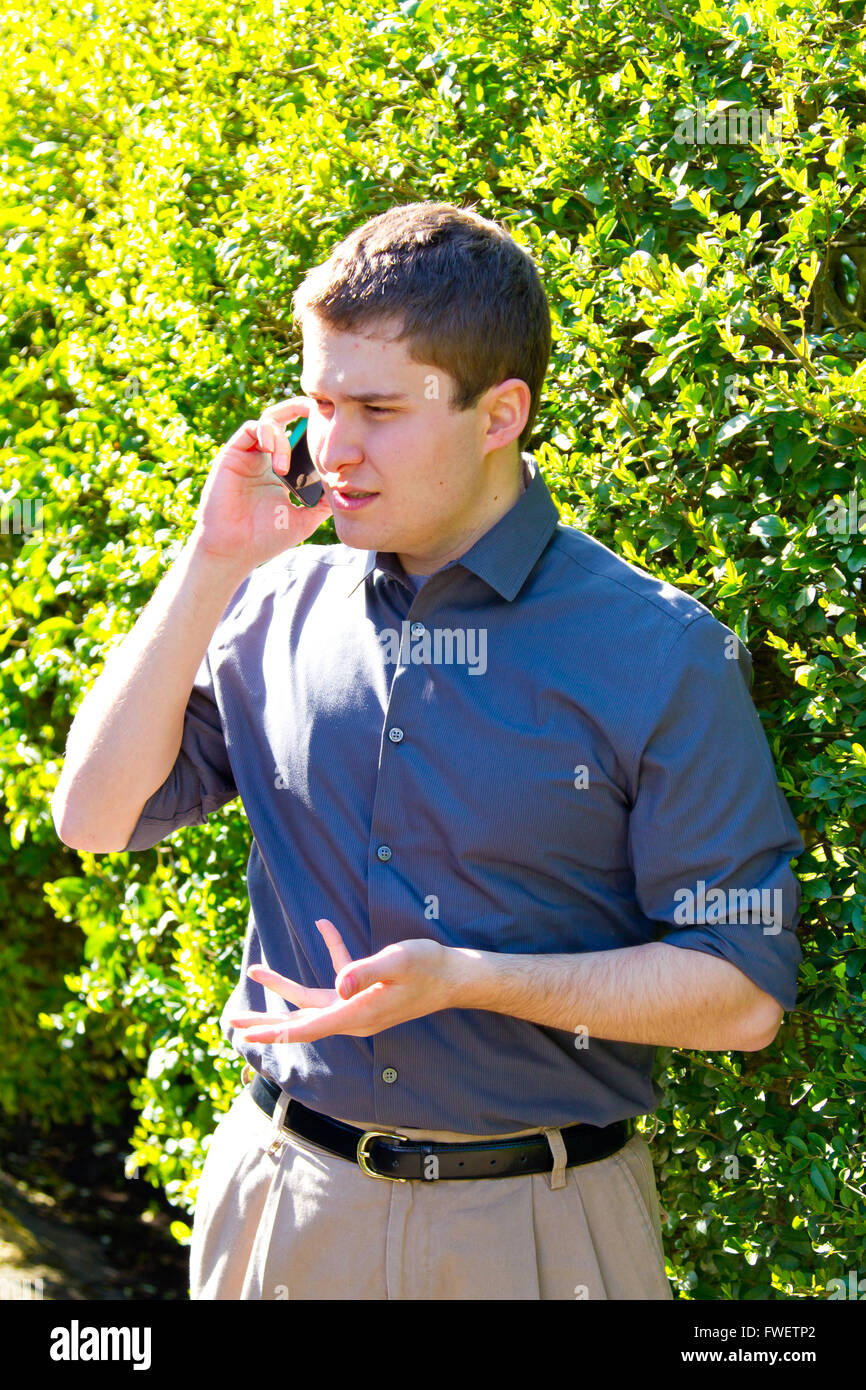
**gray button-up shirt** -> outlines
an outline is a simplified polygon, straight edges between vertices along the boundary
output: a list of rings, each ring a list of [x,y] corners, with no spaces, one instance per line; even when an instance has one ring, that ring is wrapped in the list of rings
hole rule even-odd
[[[291,1012],[291,1006],[246,977],[257,961],[307,986],[333,988],[334,970],[314,919],[331,918],[355,959],[411,937],[492,952],[566,954],[635,946],[654,940],[727,959],[788,1010],[796,1003],[798,885],[787,862],[804,847],[779,788],[766,738],[750,697],[751,660],[737,638],[692,597],[640,571],[579,530],[562,525],[542,475],[525,454],[531,482],[512,508],[464,554],[412,588],[395,554],[310,544],[291,549],[253,571],[232,596],[209,645],[188,703],[181,749],[171,774],[145,805],[126,849],[142,850],[240,796],[253,834],[247,874],[251,909],[241,977],[222,1018],[248,1011]],[[578,1016],[572,1033],[482,1010],[450,1009],[362,1038],[338,1035],[307,1044],[237,1045],[244,1057],[310,1108],[343,1118],[481,1134],[582,1121],[599,1125],[654,1109],[662,1093],[652,1080],[653,1047],[586,1036]]]

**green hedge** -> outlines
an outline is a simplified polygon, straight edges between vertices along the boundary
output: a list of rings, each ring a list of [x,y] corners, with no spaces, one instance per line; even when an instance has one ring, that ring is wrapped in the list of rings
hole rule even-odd
[[[8,1041],[0,1056],[0,1106],[46,1119],[55,1101],[43,1081],[59,1077],[75,1112],[113,1118],[131,1089],[139,1115],[128,1162],[177,1203],[182,1240],[209,1132],[239,1087],[239,1066],[215,1022],[238,972],[247,911],[244,871],[250,835],[239,803],[142,854],[77,855],[58,844],[48,809],[72,716],[112,646],[130,627],[191,530],[197,498],[216,448],[245,418],[296,388],[300,360],[288,302],[301,273],[358,223],[398,202],[440,198],[500,219],[537,257],[554,313],[554,355],[533,446],[565,520],[701,599],[750,646],[755,698],[807,849],[796,865],[804,889],[800,1002],[761,1054],[657,1053],[664,1098],[655,1150],[671,1278],[682,1298],[826,1297],[828,1279],[866,1268],[861,1117],[866,1078],[863,1007],[866,762],[862,577],[866,546],[857,526],[866,430],[866,164],[860,5],[535,0],[510,13],[469,0],[335,7],[328,3],[91,3],[80,14],[45,0],[2,23],[2,301],[0,305],[0,483],[6,516],[24,499],[42,499],[42,533],[0,535],[2,782],[0,1012]],[[746,112],[760,112],[764,139],[741,144]],[[841,530],[841,503],[854,506],[855,526]]]

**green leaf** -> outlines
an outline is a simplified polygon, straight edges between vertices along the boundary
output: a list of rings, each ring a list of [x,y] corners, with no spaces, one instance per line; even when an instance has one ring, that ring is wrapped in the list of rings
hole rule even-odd
[[[816,1160],[811,1165],[809,1171],[810,1180],[820,1195],[830,1202],[834,1201],[835,1191],[835,1177],[828,1164]]]
[[[765,538],[777,537],[788,534],[786,528],[781,519],[775,514],[769,514],[758,518],[752,523],[749,529],[749,533],[759,535]]]
[[[748,428],[753,422],[753,417],[747,413],[739,413],[723,423],[717,432],[715,438],[716,446],[725,443]]]

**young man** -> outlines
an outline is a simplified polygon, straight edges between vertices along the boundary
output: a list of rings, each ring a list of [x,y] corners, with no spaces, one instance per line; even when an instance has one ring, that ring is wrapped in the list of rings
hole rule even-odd
[[[531,258],[496,224],[443,204],[396,207],[354,232],[302,284],[294,302],[304,332],[303,392],[241,428],[215,459],[188,545],[77,714],[53,811],[61,838],[87,850],[142,850],[240,795],[254,835],[248,868],[251,913],[240,980],[222,1022],[246,1062],[244,1088],[210,1145],[194,1220],[191,1290],[193,1299],[669,1299],[650,1150],[632,1124],[659,1101],[651,1076],[654,1045],[751,1050],[767,1046],[796,997],[798,888],[787,861],[802,848],[748,692],[749,656],[699,602],[636,569],[579,531],[562,526],[544,481],[527,452],[551,345],[547,301]],[[326,496],[314,511],[291,508],[270,469],[287,471],[286,423],[303,414]],[[340,544],[299,546],[331,510]]]

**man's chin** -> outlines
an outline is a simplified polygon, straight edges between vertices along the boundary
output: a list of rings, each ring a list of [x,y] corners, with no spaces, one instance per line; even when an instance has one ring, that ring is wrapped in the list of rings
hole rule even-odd
[[[372,521],[359,514],[355,516],[349,514],[334,512],[334,526],[339,541],[348,547],[374,551],[382,551],[390,549],[382,527],[374,525]]]

